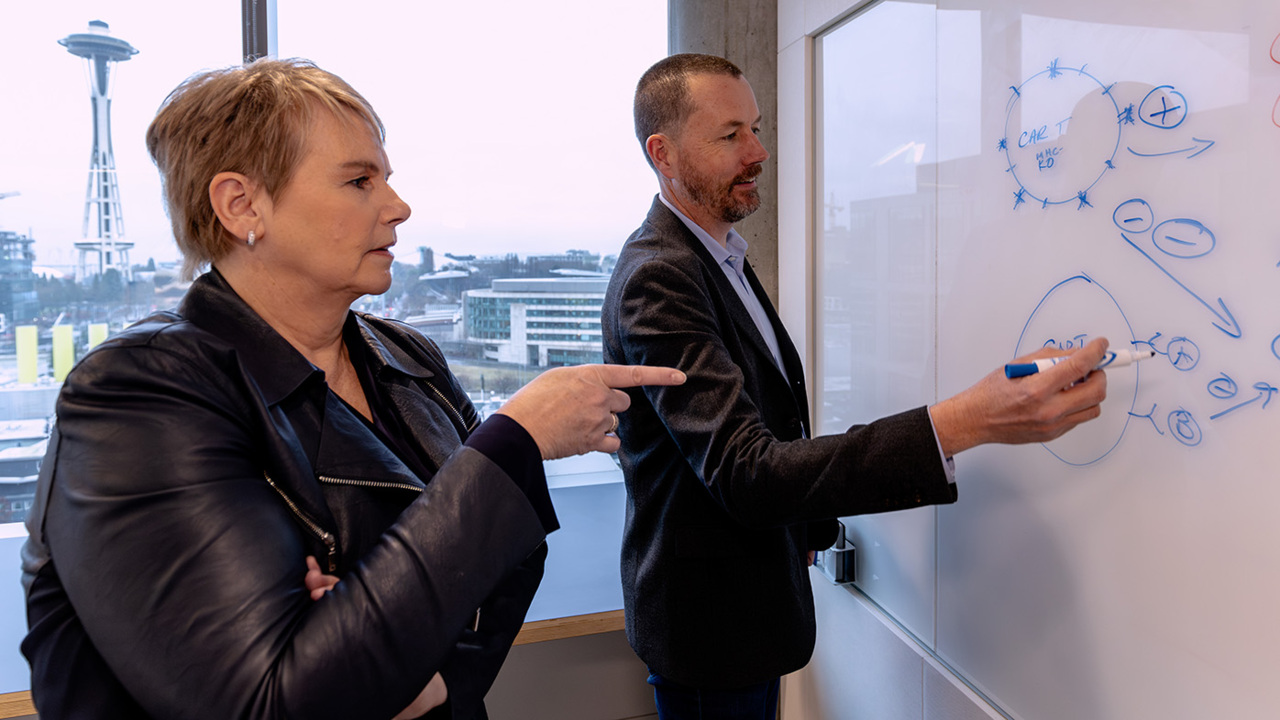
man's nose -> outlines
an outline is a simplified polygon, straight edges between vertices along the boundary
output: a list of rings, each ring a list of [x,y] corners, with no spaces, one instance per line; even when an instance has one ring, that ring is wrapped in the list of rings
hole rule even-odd
[[[751,132],[750,139],[751,147],[749,148],[750,152],[745,164],[755,164],[762,163],[770,157],[770,153],[763,145],[758,135]]]

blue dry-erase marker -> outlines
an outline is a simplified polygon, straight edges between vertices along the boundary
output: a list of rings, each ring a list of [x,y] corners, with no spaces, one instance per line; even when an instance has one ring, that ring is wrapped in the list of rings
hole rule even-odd
[[[1138,350],[1122,348],[1114,351],[1107,351],[1103,359],[1094,369],[1096,370],[1129,365],[1156,355],[1155,350]],[[1029,363],[1011,363],[1005,365],[1005,373],[1008,378],[1016,378],[1034,374],[1046,370],[1070,356],[1060,356],[1049,358],[1042,358]]]

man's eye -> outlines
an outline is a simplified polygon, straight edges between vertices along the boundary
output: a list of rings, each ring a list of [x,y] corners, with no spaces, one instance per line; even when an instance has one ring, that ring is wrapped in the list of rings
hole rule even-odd
[[[731,133],[725,137],[725,139],[731,141],[736,139],[737,134],[736,130],[735,132]]]

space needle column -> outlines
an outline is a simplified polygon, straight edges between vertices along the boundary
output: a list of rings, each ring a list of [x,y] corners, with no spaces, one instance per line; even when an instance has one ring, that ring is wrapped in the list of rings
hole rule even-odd
[[[78,254],[76,280],[83,283],[91,274],[100,274],[111,268],[117,269],[126,282],[133,280],[128,255],[132,243],[123,242],[124,230],[119,189],[112,147],[110,124],[110,70],[113,63],[129,60],[138,51],[125,41],[111,36],[106,22],[95,20],[89,23],[88,32],[72,34],[58,41],[69,53],[86,59],[93,117],[93,140],[82,230],[84,240],[76,243]],[[96,216],[96,232],[90,235],[90,216]],[[88,263],[90,254],[96,254],[96,267],[91,270]]]

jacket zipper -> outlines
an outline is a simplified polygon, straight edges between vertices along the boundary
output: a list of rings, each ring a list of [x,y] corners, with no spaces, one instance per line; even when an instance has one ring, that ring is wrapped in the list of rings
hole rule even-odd
[[[432,383],[426,381],[426,384],[453,414],[459,421],[459,426],[465,429],[469,433],[473,431],[478,424],[468,427],[460,412],[456,408],[442,392]]]
[[[330,572],[336,571],[336,539],[334,535],[320,527],[317,523],[300,510],[290,497],[264,472],[264,477],[270,486],[280,495],[287,505],[306,527],[324,543],[328,552],[327,565]],[[405,483],[384,482],[343,479],[320,475],[319,480],[325,483],[363,487],[396,488],[422,493],[422,488]],[[426,384],[459,421],[459,426],[471,432],[475,426],[468,427],[460,412],[434,384],[427,382]]]
[[[345,485],[361,487],[403,489],[421,493],[423,488],[406,483],[379,481],[357,480],[347,479],[321,475],[318,479],[324,483],[339,485]]]
[[[294,514],[300,519],[303,524],[325,544],[328,552],[327,562],[328,572],[336,572],[336,553],[337,549],[335,536],[322,528],[314,521],[299,509],[290,497],[264,472],[264,477],[268,483],[281,497]]]

